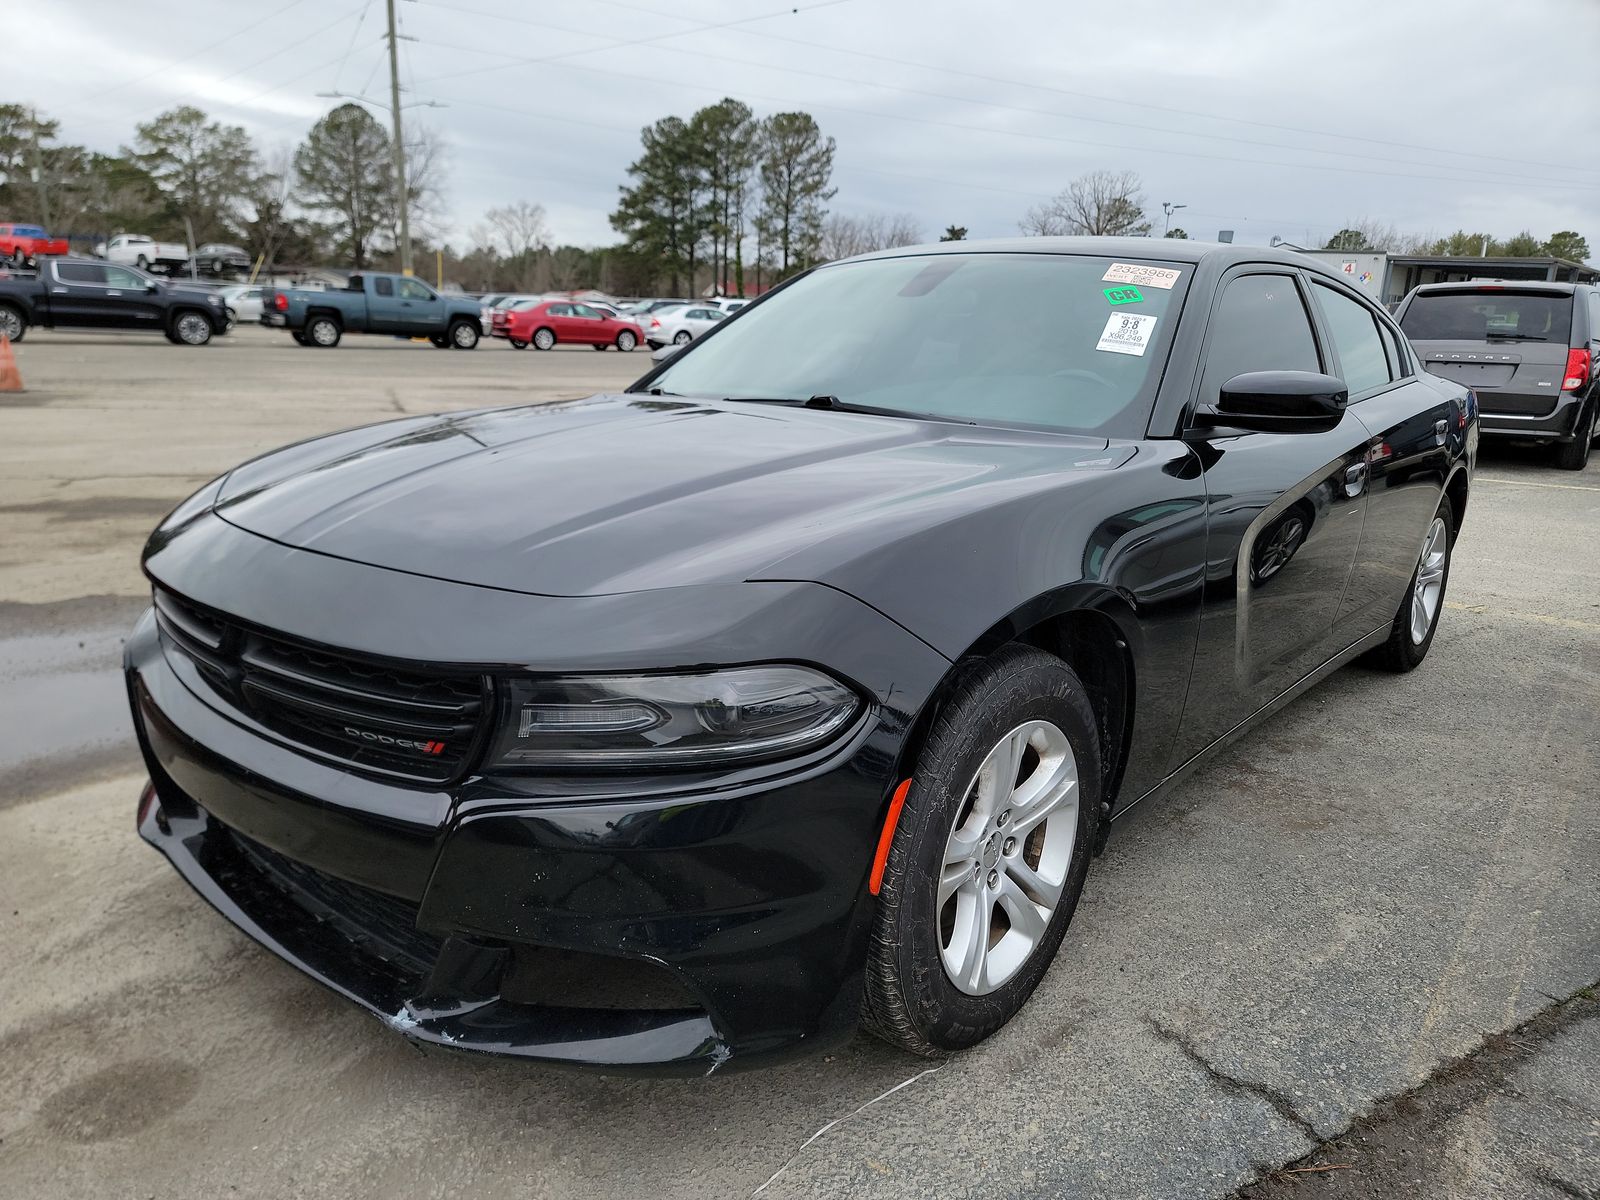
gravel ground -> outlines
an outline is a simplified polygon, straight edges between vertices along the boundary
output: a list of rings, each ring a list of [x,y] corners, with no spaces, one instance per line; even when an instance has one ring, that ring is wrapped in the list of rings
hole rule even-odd
[[[252,328],[201,351],[128,337],[34,334],[17,351],[28,394],[0,400],[0,701],[19,735],[0,742],[0,1109],[0,1193],[40,1199],[91,1196],[729,1196],[943,1195],[1159,1197],[1250,1196],[1594,1196],[1600,1189],[1600,1033],[1583,989],[1600,979],[1600,613],[1600,458],[1582,475],[1553,472],[1532,454],[1486,453],[1455,560],[1446,615],[1427,664],[1404,679],[1348,668],[1286,709],[1172,795],[1118,823],[1055,966],[1024,1013],[989,1044],[936,1068],[862,1037],[832,1055],[708,1082],[616,1079],[417,1050],[249,943],[205,906],[131,831],[139,774],[114,686],[119,640],[142,602],[137,549],[160,512],[232,463],[286,441],[398,414],[551,398],[622,386],[647,367],[644,355],[514,352],[499,344],[467,354],[372,338],[321,353]]]

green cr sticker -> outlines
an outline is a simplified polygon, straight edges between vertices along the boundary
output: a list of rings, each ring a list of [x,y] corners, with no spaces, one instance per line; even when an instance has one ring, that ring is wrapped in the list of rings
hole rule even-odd
[[[1124,287],[1103,289],[1103,293],[1111,306],[1140,302],[1144,299],[1136,287],[1126,286]]]

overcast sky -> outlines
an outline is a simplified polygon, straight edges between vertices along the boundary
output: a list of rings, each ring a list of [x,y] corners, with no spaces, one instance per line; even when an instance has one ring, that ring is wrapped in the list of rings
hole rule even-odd
[[[401,72],[409,100],[443,103],[407,115],[437,127],[451,148],[449,198],[456,243],[488,206],[524,199],[544,204],[556,240],[590,245],[615,241],[607,219],[644,124],[733,95],[761,114],[805,108],[836,141],[836,211],[913,213],[931,239],[950,222],[968,226],[973,237],[1014,235],[1020,212],[1094,167],[1137,170],[1160,233],[1162,200],[1189,206],[1174,219],[1197,238],[1233,228],[1242,242],[1323,240],[1351,219],[1367,217],[1410,231],[1581,231],[1600,255],[1600,90],[1591,67],[1600,38],[1600,0],[1177,0],[1131,3],[1037,0],[401,0]],[[297,144],[339,90],[388,99],[383,0],[53,0],[44,6],[16,1],[9,29],[26,29],[25,51],[5,55],[0,100],[31,103],[61,123],[61,139],[109,152],[130,140],[135,124],[183,101],[247,128],[264,149]]]

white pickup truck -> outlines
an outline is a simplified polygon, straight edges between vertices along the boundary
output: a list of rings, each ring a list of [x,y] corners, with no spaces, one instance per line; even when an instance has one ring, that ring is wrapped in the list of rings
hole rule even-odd
[[[134,266],[143,270],[155,268],[170,271],[183,267],[187,262],[190,254],[184,244],[159,242],[147,236],[135,234],[120,234],[94,248],[98,256],[114,263]]]

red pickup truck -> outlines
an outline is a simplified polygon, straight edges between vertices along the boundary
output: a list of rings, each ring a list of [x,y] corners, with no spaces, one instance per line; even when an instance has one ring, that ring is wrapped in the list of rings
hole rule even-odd
[[[0,223],[0,261],[8,260],[14,266],[21,267],[37,263],[41,258],[49,256],[63,256],[69,254],[69,243],[66,238],[51,238],[42,227],[35,225]]]

